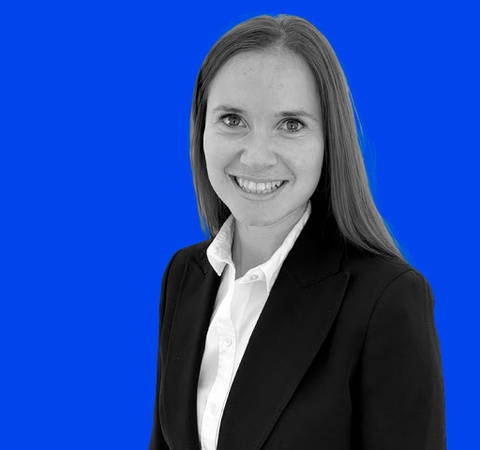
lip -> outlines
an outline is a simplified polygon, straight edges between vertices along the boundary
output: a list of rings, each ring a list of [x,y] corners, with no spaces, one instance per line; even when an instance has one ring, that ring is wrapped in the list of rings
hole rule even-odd
[[[279,181],[284,181],[286,182],[290,180],[281,177],[275,178],[255,178],[250,176],[238,175],[233,175],[229,174],[230,177],[234,179],[237,178],[241,178],[258,184],[259,183],[263,183]]]
[[[259,194],[249,193],[245,191],[239,186],[235,180],[236,176],[232,175],[229,175],[231,181],[235,188],[241,195],[250,200],[263,201],[270,200],[281,192],[289,182],[289,180],[281,180],[285,182],[281,186],[274,191],[269,194]],[[277,181],[280,179],[267,179],[261,180],[249,177],[239,176],[241,178],[257,183],[263,183]]]

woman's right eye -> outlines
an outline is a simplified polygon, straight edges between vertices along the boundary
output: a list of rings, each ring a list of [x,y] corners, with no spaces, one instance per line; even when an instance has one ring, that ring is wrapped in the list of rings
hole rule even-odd
[[[220,118],[223,123],[228,126],[234,128],[238,127],[242,127],[242,121],[238,115],[234,114],[228,114],[226,115],[225,115]]]

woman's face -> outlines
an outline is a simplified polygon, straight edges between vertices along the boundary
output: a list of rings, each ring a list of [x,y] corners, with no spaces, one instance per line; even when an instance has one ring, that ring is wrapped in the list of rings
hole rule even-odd
[[[229,208],[237,221],[250,226],[261,226],[272,225],[285,221],[295,223],[303,212],[319,181],[323,161],[324,147],[320,100],[313,73],[305,61],[295,54],[284,50],[271,50],[262,52],[249,52],[238,54],[225,64],[214,78],[209,91],[203,141],[209,179],[216,193]]]

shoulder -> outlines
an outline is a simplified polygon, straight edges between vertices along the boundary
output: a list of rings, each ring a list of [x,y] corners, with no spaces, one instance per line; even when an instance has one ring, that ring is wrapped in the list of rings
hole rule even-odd
[[[180,249],[171,257],[165,272],[177,272],[184,269],[187,264],[191,263],[198,264],[202,269],[206,267],[205,264],[208,264],[206,253],[208,246],[212,243],[212,238],[203,241]]]
[[[349,281],[343,304],[342,313],[345,322],[348,326],[348,331],[359,343],[363,361],[370,361],[376,368],[383,367],[425,367],[426,358],[431,365],[429,370],[440,366],[439,346],[434,321],[434,300],[429,283],[421,273],[405,261],[390,261],[357,249],[349,249],[342,263],[342,268],[350,274]]]
[[[419,285],[424,286],[428,284],[424,277],[419,271],[404,260],[400,259],[396,260],[376,255],[349,245],[345,247],[344,255],[341,264],[341,269],[350,273],[350,279],[354,282],[364,284],[368,284],[380,291],[396,286],[408,286]]]
[[[431,442],[431,448],[444,448],[444,411],[443,386],[440,349],[434,321],[434,301],[429,285],[421,273],[405,261],[389,261],[358,250],[350,250],[344,258],[343,269],[350,272],[350,281],[345,302],[343,330],[350,336],[354,353],[354,368],[353,385],[358,404],[358,432],[366,448],[388,448],[393,435],[402,448],[418,448],[416,442]],[[382,428],[383,433],[375,433]]]
[[[180,249],[171,257],[162,277],[161,299],[161,303],[163,310],[166,306],[166,299],[170,297],[170,293],[177,293],[181,286],[183,277],[187,267],[191,264],[194,264],[199,267],[205,273],[209,264],[206,255],[206,250],[211,242],[212,238],[199,243]]]
[[[402,321],[406,318],[418,317],[423,316],[426,320],[433,310],[433,297],[429,283],[421,273],[405,261],[399,260],[389,260],[355,248],[347,247],[341,265],[341,270],[349,272],[349,284],[347,290],[347,300],[348,308],[352,310],[354,316],[364,318],[367,324],[373,317],[390,317],[393,321],[398,320]]]

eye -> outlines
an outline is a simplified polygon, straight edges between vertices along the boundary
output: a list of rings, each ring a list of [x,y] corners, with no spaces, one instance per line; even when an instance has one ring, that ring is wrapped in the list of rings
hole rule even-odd
[[[289,132],[294,133],[299,131],[305,126],[302,122],[297,119],[286,119],[282,124],[282,128]]]
[[[223,115],[220,119],[224,124],[231,128],[242,127],[242,121],[240,117],[238,115],[234,114],[225,114],[227,115]]]

